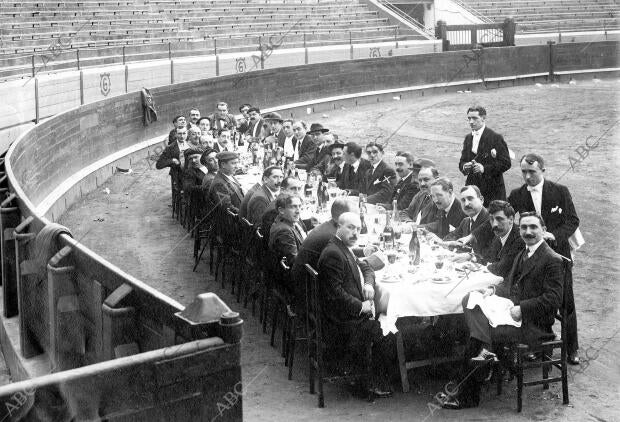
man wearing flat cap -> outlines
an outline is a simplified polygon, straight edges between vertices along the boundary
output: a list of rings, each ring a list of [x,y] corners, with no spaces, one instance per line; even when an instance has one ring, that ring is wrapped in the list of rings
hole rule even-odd
[[[212,206],[216,206],[219,204],[226,208],[230,208],[237,213],[244,195],[240,184],[234,175],[237,169],[239,162],[238,155],[233,152],[225,151],[217,154],[217,157],[219,169],[211,184],[209,191],[209,198]]]

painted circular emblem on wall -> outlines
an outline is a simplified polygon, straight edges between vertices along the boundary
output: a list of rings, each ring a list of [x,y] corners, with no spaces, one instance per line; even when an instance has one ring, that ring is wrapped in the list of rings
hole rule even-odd
[[[373,58],[377,58],[381,57],[381,52],[379,48],[377,47],[372,47],[374,48],[370,48],[370,52],[369,57]]]
[[[101,74],[100,75],[100,85],[101,93],[105,96],[106,96],[110,93],[111,87],[110,73],[103,73]]]
[[[247,70],[245,58],[238,58],[237,57],[235,66],[237,73],[243,73]]]

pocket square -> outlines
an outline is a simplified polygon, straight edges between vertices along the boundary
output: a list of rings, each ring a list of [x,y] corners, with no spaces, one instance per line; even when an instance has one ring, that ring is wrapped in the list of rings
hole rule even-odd
[[[555,207],[551,209],[551,213],[556,213],[556,212],[560,214],[562,213],[562,209],[558,206]]]
[[[492,158],[496,158],[497,157],[497,153],[496,149],[492,149],[491,152],[491,154]]]

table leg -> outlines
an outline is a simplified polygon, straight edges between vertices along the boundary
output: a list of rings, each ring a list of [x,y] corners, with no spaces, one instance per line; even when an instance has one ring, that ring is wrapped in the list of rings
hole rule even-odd
[[[410,387],[408,379],[407,368],[402,334],[399,330],[396,334],[396,340],[397,354],[400,374],[403,392],[406,393],[410,391]]]

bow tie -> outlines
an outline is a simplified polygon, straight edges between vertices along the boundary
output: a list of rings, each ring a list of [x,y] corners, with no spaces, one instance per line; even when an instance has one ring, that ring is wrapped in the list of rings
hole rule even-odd
[[[527,186],[527,190],[530,192],[538,192],[540,191],[538,187],[537,186],[531,187],[533,186]]]
[[[472,131],[472,135],[475,136],[479,136],[481,135],[481,131]]]

